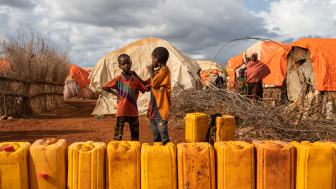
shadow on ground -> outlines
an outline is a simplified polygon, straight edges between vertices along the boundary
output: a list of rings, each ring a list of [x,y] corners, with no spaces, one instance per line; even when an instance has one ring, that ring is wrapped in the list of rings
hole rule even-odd
[[[39,139],[48,138],[57,138],[58,135],[68,135],[80,133],[86,133],[93,132],[95,131],[81,130],[31,130],[29,131],[4,131],[0,132],[0,142],[9,141],[27,141],[32,143],[36,141],[35,140]]]

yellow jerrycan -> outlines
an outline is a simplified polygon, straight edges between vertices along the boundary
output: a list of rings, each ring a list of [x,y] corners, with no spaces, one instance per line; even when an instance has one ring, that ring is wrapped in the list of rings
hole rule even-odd
[[[67,154],[68,148],[66,140],[61,139],[56,142],[54,138],[52,138],[45,140],[41,139],[34,142],[30,148],[29,152],[29,171],[30,185],[30,189],[66,189],[66,178],[67,158]]]
[[[235,120],[234,116],[228,115],[224,115],[221,117],[217,117],[216,120],[216,142],[225,141],[235,141],[235,128],[236,128],[235,124]]]
[[[113,141],[108,144],[107,148],[106,169],[107,189],[140,189],[140,143],[137,141]]]
[[[254,149],[253,145],[246,142],[240,141],[228,141],[226,142],[216,142],[214,146],[216,154],[217,165],[217,189],[255,189],[255,172]]]
[[[141,150],[141,189],[177,189],[176,156],[176,148],[173,143],[167,143],[164,147],[161,142],[155,142],[153,146],[152,146],[147,143],[143,143]]]
[[[201,142],[205,141],[208,128],[208,118],[207,114],[199,113],[188,113],[190,114],[186,114],[185,121],[185,138],[187,142]]]
[[[255,148],[256,160],[256,188],[259,189],[294,189],[295,171],[294,163],[295,159],[295,155],[294,146],[289,143],[280,141],[255,141],[251,144],[253,144]]]
[[[294,141],[290,143],[295,147],[297,156],[296,165],[296,189],[335,189],[335,150],[333,146],[319,142],[310,143],[309,141],[303,141],[300,143]]]
[[[68,149],[68,184],[67,182],[68,189],[105,189],[105,171],[104,173],[105,165],[105,157],[106,143],[89,141],[87,142],[77,142],[70,145]]]
[[[182,143],[177,145],[178,169],[178,188],[181,189],[193,188],[204,189],[216,189],[215,161],[214,150],[212,146],[208,143]]]
[[[0,189],[29,189],[28,164],[28,159],[29,147],[32,145],[28,142],[4,142],[0,144]]]

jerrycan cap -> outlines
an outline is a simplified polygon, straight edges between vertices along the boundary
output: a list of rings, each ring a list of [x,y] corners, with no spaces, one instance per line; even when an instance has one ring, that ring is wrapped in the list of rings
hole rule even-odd
[[[46,178],[44,179],[48,178],[48,174],[40,173],[38,173],[37,176],[39,178]]]
[[[3,146],[3,151],[13,151],[14,150],[14,146],[8,145],[7,146]]]

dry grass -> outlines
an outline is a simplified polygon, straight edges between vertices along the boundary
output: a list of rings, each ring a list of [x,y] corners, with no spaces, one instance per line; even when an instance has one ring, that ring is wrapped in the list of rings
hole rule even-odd
[[[7,38],[0,34],[1,42],[0,52],[7,61],[9,65],[9,69],[2,69],[0,73],[0,115],[9,115],[13,116],[37,114],[47,110],[53,110],[63,103],[63,87],[65,80],[68,75],[69,71],[68,63],[70,62],[68,54],[69,51],[62,52],[58,47],[51,46],[45,42],[38,30],[33,30],[28,27],[25,29],[19,30],[16,38],[11,37]]]

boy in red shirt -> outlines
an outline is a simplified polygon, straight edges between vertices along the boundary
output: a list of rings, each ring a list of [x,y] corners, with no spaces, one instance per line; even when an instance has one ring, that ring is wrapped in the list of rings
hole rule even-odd
[[[169,53],[167,49],[163,47],[158,47],[152,51],[152,64],[147,67],[149,71],[150,75],[150,79],[147,81],[150,81],[151,99],[150,104],[148,110],[148,117],[150,120],[151,128],[153,136],[153,142],[162,142],[164,146],[166,143],[170,142],[170,140],[168,132],[168,128],[169,114],[171,106],[171,72],[166,64],[169,57]],[[159,69],[154,72],[154,68],[159,68]]]
[[[137,100],[140,90],[143,94],[146,89],[145,85],[140,82],[135,73],[131,71],[132,63],[130,58],[127,54],[123,54],[118,57],[119,68],[122,70],[122,73],[102,86],[104,90],[117,96],[118,102],[116,115],[117,119],[116,125],[114,131],[114,135],[113,139],[117,141],[122,141],[123,130],[125,122],[128,122],[131,132],[131,141],[139,141],[139,125],[137,104]],[[110,89],[116,89],[117,92],[113,90]]]

